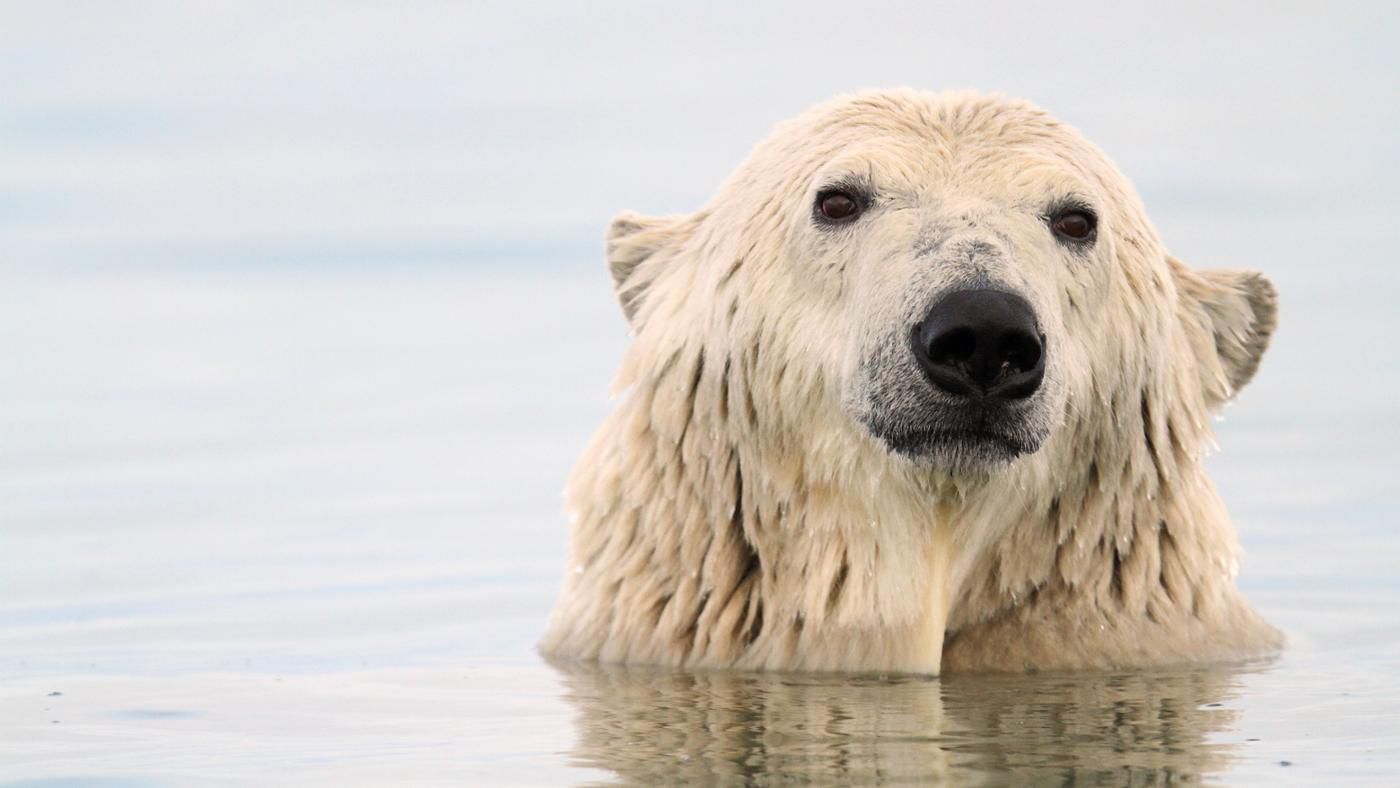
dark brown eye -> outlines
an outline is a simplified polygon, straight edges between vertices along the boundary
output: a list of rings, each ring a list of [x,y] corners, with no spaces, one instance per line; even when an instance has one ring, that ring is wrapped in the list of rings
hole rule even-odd
[[[862,210],[861,202],[853,195],[845,191],[837,190],[819,192],[816,202],[817,213],[824,219],[830,222],[848,222],[856,218]]]
[[[1062,237],[1074,241],[1084,241],[1091,237],[1095,229],[1096,221],[1092,214],[1082,210],[1070,210],[1059,214],[1052,219],[1051,225],[1053,232]]]

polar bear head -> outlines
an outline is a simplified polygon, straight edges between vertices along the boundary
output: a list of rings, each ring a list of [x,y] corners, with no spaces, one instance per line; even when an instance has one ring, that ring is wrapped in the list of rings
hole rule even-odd
[[[781,125],[749,157],[703,209],[686,216],[651,218],[627,212],[613,221],[609,235],[609,262],[621,303],[638,338],[620,382],[692,387],[667,402],[709,402],[718,422],[782,453],[807,456],[807,467],[872,455],[908,472],[934,470],[954,479],[991,474],[1014,463],[1049,455],[1067,462],[1082,444],[1147,440],[1194,453],[1200,429],[1172,429],[1168,418],[1197,427],[1253,376],[1275,324],[1276,292],[1255,272],[1195,272],[1168,256],[1131,185],[1106,157],[1074,131],[1028,103],[993,95],[894,90],[835,99]],[[702,359],[676,381],[662,384],[662,369],[691,356]]]

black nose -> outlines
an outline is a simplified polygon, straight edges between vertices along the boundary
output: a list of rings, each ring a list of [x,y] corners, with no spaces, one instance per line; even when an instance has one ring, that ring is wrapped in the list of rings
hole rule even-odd
[[[957,291],[934,304],[926,318],[913,329],[914,353],[927,377],[940,389],[958,396],[1022,399],[1034,393],[1043,379],[1045,366],[1044,337],[1040,334],[1033,309],[1023,298],[1008,292],[982,289]]]

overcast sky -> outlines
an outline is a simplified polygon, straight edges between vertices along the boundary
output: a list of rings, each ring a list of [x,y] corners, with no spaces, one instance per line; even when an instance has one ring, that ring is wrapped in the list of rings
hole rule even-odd
[[[794,4],[526,3],[463,3],[4,3],[0,20],[0,266],[261,265],[344,260],[385,266],[421,258],[556,258],[591,249],[609,216],[623,208],[666,213],[696,208],[773,123],[835,93],[869,86],[973,87],[1025,95],[1080,128],[1136,180],[1158,222],[1188,243],[1221,217],[1247,216],[1269,228],[1359,225],[1377,241],[1395,241],[1400,204],[1400,4],[1173,3],[1150,13],[1115,4],[858,3]]]

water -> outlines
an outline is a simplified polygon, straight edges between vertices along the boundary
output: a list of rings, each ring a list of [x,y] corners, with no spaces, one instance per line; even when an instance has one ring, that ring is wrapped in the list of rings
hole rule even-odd
[[[278,15],[231,7],[197,16],[139,2],[119,12],[6,8],[0,65],[27,78],[0,81],[0,637],[0,784],[105,786],[290,782],[531,784],[701,782],[1071,782],[1144,785],[1176,779],[1229,784],[1400,784],[1400,528],[1396,321],[1400,159],[1394,146],[1397,16],[1387,5],[1354,15],[1230,9],[1158,19],[1070,7],[1047,19],[967,10],[899,22],[786,14],[764,11],[742,26],[710,13],[665,19],[636,9],[551,6],[534,15],[485,2],[462,14],[418,5],[392,15],[308,4]],[[1253,603],[1291,638],[1281,657],[1259,663],[1126,673],[925,679],[702,673],[547,664],[532,652],[558,588],[567,543],[559,495],[570,464],[607,410],[606,385],[628,338],[597,255],[602,223],[622,206],[658,212],[695,207],[770,123],[840,88],[895,83],[996,86],[1035,98],[1082,127],[1135,178],[1173,251],[1195,264],[1261,267],[1282,291],[1282,326],[1260,374],[1218,426],[1221,451],[1210,462],[1246,547],[1242,584]],[[810,66],[833,53],[853,55],[836,76]]]
[[[1293,639],[1282,659],[1254,665],[1140,673],[929,680],[706,674],[546,665],[531,651],[554,597],[566,547],[558,493],[569,464],[608,405],[601,394],[626,337],[602,272],[505,274],[423,268],[401,273],[189,273],[39,276],[5,292],[0,336],[28,337],[5,376],[3,591],[0,603],[0,773],[9,778],[97,778],[145,782],[465,780],[485,784],[725,778],[901,781],[919,776],[1147,779],[1146,775],[1228,775],[1231,782],[1267,781],[1280,769],[1299,779],[1393,777],[1400,760],[1400,605],[1393,564],[1400,548],[1380,477],[1389,472],[1386,437],[1339,419],[1301,418],[1285,405],[1307,389],[1288,374],[1289,345],[1220,428],[1225,449],[1213,462],[1248,549],[1244,584],[1258,607]],[[1302,454],[1325,436],[1348,444],[1316,459]]]

